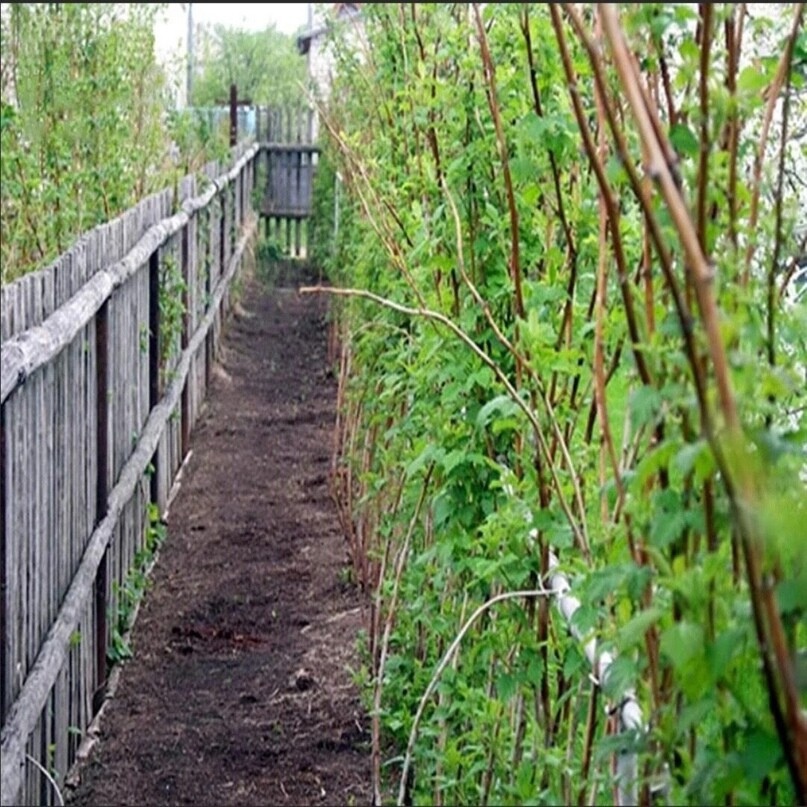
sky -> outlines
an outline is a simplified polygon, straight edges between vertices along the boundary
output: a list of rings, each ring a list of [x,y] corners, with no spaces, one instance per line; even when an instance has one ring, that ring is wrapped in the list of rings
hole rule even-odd
[[[274,23],[279,32],[291,35],[307,25],[308,3],[192,3],[192,12],[194,27],[201,24],[214,25],[218,23],[253,31],[261,30]],[[180,50],[184,50],[187,31],[188,3],[169,3],[167,9],[159,16],[155,31],[158,54],[162,56]]]

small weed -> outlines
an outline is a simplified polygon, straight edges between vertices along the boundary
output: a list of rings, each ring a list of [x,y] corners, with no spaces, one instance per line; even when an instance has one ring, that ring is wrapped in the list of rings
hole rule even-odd
[[[113,665],[131,658],[133,650],[125,637],[131,628],[137,607],[142,598],[148,584],[147,571],[153,560],[155,554],[164,543],[167,537],[166,524],[161,520],[158,505],[151,503],[148,509],[148,524],[146,529],[144,545],[135,555],[132,566],[123,584],[113,583],[112,587],[113,593],[117,595],[117,608],[110,612],[111,633],[107,656],[109,663]]]
[[[352,586],[356,583],[354,569],[352,565],[345,565],[339,570],[338,577],[340,585],[345,586]]]
[[[139,331],[139,349],[142,355],[148,354],[149,346],[149,340],[150,332],[147,324],[141,324]]]

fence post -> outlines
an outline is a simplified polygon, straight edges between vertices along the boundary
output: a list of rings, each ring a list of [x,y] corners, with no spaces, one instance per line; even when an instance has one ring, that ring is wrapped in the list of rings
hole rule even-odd
[[[219,275],[223,275],[225,271],[226,239],[226,190],[221,192],[220,201],[221,213],[219,225],[219,253],[218,257]],[[207,382],[208,388],[212,375],[212,365],[215,353],[215,336],[217,325],[214,319],[213,324],[208,333],[205,339],[206,349],[206,360]]]
[[[8,640],[8,631],[6,602],[7,590],[7,554],[6,531],[7,505],[6,496],[7,482],[6,478],[7,458],[6,430],[5,426],[6,414],[6,408],[4,404],[0,408],[0,639],[3,651],[3,664],[0,670],[0,718],[4,723],[10,694],[6,687],[12,682],[6,678],[6,664],[5,659],[9,658],[10,644]]]
[[[109,422],[108,335],[108,311],[109,301],[107,298],[95,316],[96,363],[96,439],[97,463],[95,527],[99,524],[107,513],[109,488],[108,455]],[[92,701],[93,713],[97,713],[103,703],[106,691],[108,669],[107,664],[107,648],[108,562],[109,550],[107,546],[97,571],[94,586],[96,677]]]
[[[231,84],[230,87],[229,101],[230,109],[230,147],[234,147],[237,143],[238,137],[237,97],[237,88],[235,84]]]
[[[149,411],[152,411],[159,401],[160,391],[160,315],[159,296],[160,292],[159,275],[159,249],[149,257]],[[152,460],[152,473],[150,483],[150,494],[152,503],[159,504],[159,446],[155,451]]]
[[[246,180],[248,172],[251,168],[251,164],[244,167],[239,174],[238,178],[239,198],[239,225],[243,225],[245,218],[246,186]]]
[[[207,231],[205,242],[205,294],[204,305],[205,313],[208,309],[212,286],[211,280],[212,262],[212,252],[211,243],[213,234],[212,211],[212,203],[206,208],[205,223]],[[205,391],[209,390],[211,379],[211,369],[209,357],[209,332],[205,339]]]
[[[231,245],[228,242],[228,225],[227,208],[228,197],[232,189],[232,185],[228,185],[221,193],[221,206],[222,212],[220,224],[221,225],[220,236],[220,255],[221,277],[225,274],[227,264],[229,260],[230,250]],[[211,330],[214,331],[213,352],[214,357],[218,355],[219,347],[218,341],[222,324],[221,313],[225,306],[226,293],[222,296],[217,314],[218,324]],[[218,327],[218,333],[216,334],[216,327]]]
[[[260,158],[262,153],[262,149],[260,149],[255,156],[252,161],[251,165],[252,173],[251,190],[254,190],[257,186],[259,166]]]
[[[190,229],[196,219],[193,213],[182,231],[181,240],[181,269],[183,281],[182,302],[183,311],[181,337],[181,349],[184,354],[189,342],[189,295],[190,273],[189,267],[190,239]],[[189,384],[191,380],[190,372],[184,383],[181,395],[181,456],[183,460],[188,455],[190,440]]]

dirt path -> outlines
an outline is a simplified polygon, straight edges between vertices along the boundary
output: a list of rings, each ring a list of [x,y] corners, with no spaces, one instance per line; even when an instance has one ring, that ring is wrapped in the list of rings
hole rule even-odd
[[[134,658],[126,664],[114,699],[106,707],[99,741],[71,800],[76,805],[270,805],[369,804],[370,774],[366,722],[347,667],[356,667],[355,638],[363,623],[359,595],[340,577],[347,555],[327,486],[336,384],[327,372],[325,306],[321,299],[299,297],[293,289],[266,290],[253,281],[243,295],[244,314],[229,322],[224,342],[223,372],[217,372],[208,400],[208,408],[192,437],[193,454],[183,474],[181,489],[170,510],[169,532],[133,634]]]

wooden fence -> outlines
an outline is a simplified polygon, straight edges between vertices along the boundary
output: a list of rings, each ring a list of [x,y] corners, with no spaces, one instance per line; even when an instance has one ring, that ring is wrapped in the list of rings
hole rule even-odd
[[[103,700],[109,669],[107,658],[121,591],[147,531],[150,502],[163,514],[174,479],[188,450],[189,436],[204,397],[229,300],[228,290],[255,225],[250,212],[260,146],[245,144],[233,151],[234,167],[220,175],[218,166],[208,166],[205,188],[189,177],[181,184],[178,200],[170,190],[153,196],[114,221],[90,232],[50,268],[24,277],[0,291],[1,378],[0,443],[2,589],[0,703],[2,707],[2,804],[55,804],[56,793],[40,765],[60,782],[75,758],[80,739]]]
[[[261,108],[257,110],[256,125],[258,135],[264,142],[263,156],[266,181],[260,207],[260,213],[264,221],[264,233],[267,238],[272,238],[291,256],[303,258],[308,239],[307,223],[311,213],[313,178],[319,148],[313,144],[313,110],[304,108]]]

